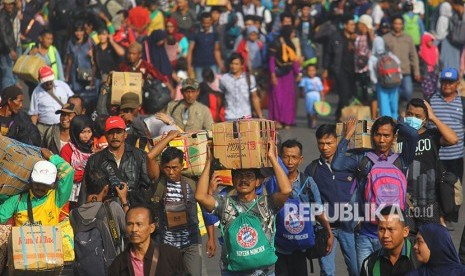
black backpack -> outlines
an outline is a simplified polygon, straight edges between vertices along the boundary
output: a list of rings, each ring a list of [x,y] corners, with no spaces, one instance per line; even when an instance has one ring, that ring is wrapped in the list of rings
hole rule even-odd
[[[108,204],[103,203],[96,215],[94,219],[84,219],[77,210],[72,210],[70,213],[70,217],[74,232],[74,248],[75,254],[74,271],[74,275],[96,276],[107,275],[107,270],[118,254],[119,246],[113,238],[109,227],[105,224],[105,220],[108,220],[108,213],[112,214]]]
[[[169,102],[171,98],[169,89],[160,81],[156,79],[145,80],[143,87],[142,104],[143,109],[146,114],[154,114],[161,111],[165,107],[166,107]]]
[[[52,2],[51,8],[50,20],[52,24],[51,25],[54,31],[63,30],[67,30],[70,25],[73,12],[77,10],[78,8],[77,4],[75,0],[57,0]]]
[[[449,24],[449,32],[447,37],[450,43],[455,46],[457,47],[461,47],[465,45],[465,21],[456,13],[455,12],[451,18],[450,17]]]

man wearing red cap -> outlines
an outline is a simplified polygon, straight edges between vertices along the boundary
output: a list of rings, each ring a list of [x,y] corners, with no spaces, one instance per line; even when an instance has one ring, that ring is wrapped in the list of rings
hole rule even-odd
[[[65,82],[55,79],[53,71],[49,66],[44,66],[39,69],[39,85],[32,92],[29,114],[33,123],[37,125],[42,138],[43,138],[45,131],[53,125],[60,123],[60,115],[55,113],[58,109],[59,111],[67,101],[70,96],[74,95],[69,86]]]
[[[155,163],[156,161],[148,158],[145,152],[126,143],[127,134],[126,129],[126,124],[122,118],[118,116],[111,116],[106,120],[105,129],[105,136],[108,142],[108,147],[97,153],[90,156],[85,169],[86,174],[92,168],[99,168],[108,173],[111,185],[109,196],[117,197],[114,188],[123,182],[128,185],[128,202],[122,202],[123,208],[128,204],[135,204],[146,203],[147,190],[151,187],[151,183],[159,177],[159,170]]]

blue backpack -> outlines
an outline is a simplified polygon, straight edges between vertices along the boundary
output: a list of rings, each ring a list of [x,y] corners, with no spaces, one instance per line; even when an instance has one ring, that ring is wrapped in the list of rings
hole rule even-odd
[[[295,198],[288,198],[284,206],[276,216],[276,227],[275,244],[284,250],[289,251],[303,250],[311,248],[315,245],[315,236],[311,216],[310,209],[306,208],[304,209],[300,207],[308,203],[303,203],[298,199],[303,190],[307,187],[310,177],[308,177]],[[306,217],[299,211],[304,211],[309,210],[309,211]]]

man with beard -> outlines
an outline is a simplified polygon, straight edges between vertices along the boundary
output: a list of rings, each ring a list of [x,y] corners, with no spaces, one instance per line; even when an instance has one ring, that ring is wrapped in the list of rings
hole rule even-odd
[[[59,215],[63,206],[67,203],[70,196],[73,184],[74,170],[71,166],[58,155],[55,155],[49,150],[42,148],[41,152],[45,160],[38,161],[34,166],[31,175],[31,182],[30,189],[20,194],[12,196],[0,205],[0,223],[5,224],[10,218],[14,217],[13,226],[21,226],[29,224],[37,223],[41,225],[58,225],[59,221]],[[30,221],[28,211],[28,201],[31,202],[33,212],[32,217],[34,221]]]
[[[71,120],[77,115],[81,115],[81,110],[77,108],[74,104],[68,104],[70,103],[64,105],[61,109],[54,113],[60,115],[60,122],[52,126],[46,130],[42,142],[42,146],[50,150],[55,154],[59,154],[64,145],[68,143],[70,139],[69,131],[70,125]]]
[[[100,168],[108,174],[110,179],[110,190],[107,196],[112,197],[117,197],[115,188],[126,182],[129,191],[128,196],[128,202],[121,202],[123,208],[129,206],[129,204],[146,203],[146,194],[150,194],[146,191],[151,188],[152,181],[158,179],[159,175],[159,168],[153,158],[148,158],[145,152],[126,143],[127,136],[126,125],[125,121],[120,116],[111,116],[106,120],[105,127],[105,136],[108,142],[108,147],[90,157],[86,165],[85,171],[88,172],[93,168]]]

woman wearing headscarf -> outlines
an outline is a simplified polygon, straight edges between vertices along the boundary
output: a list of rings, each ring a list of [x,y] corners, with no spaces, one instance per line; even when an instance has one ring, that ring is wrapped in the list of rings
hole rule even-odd
[[[419,227],[414,248],[417,260],[422,264],[418,269],[411,272],[406,275],[411,276],[460,276],[465,275],[465,266],[460,263],[459,257],[447,228],[439,224],[432,224],[434,223],[425,225]]]
[[[26,144],[37,146],[41,146],[41,140],[39,132],[36,126],[32,122],[29,116],[22,110],[23,106],[23,99],[24,97],[22,91],[16,86],[11,86],[4,89],[1,94],[0,109],[0,135],[6,136]]]
[[[167,19],[166,27],[167,39],[165,44],[165,48],[169,59],[171,63],[173,68],[175,69],[178,58],[183,57],[187,57],[188,50],[189,46],[189,42],[187,38],[183,34],[179,33],[178,24],[174,18]]]
[[[448,39],[450,20],[453,15],[453,11],[452,7],[450,3],[445,1],[440,5],[439,16],[436,26],[436,29],[434,34],[437,40],[436,44],[441,47],[440,60],[443,62],[444,68],[453,68],[460,69],[460,49],[451,44]]]
[[[380,58],[385,55],[389,55],[393,60],[397,62],[400,71],[400,60],[393,53],[386,51],[384,42],[383,38],[378,36],[374,39],[373,44],[373,49],[370,57],[368,63],[369,70],[370,74],[370,78],[372,83],[376,88],[377,98],[379,109],[380,116],[389,116],[394,118],[398,118],[398,108],[399,92],[400,82],[398,87],[391,88],[387,88],[382,86],[378,80],[378,67]],[[400,74],[400,78],[402,78],[402,74]]]
[[[437,89],[438,76],[440,71],[439,64],[439,52],[437,47],[434,43],[435,38],[432,34],[425,32],[421,39],[420,52],[419,50],[420,63],[420,67],[423,80],[422,83],[423,93],[424,99],[429,99],[433,93],[435,93]]]
[[[293,33],[293,26],[284,26],[281,30],[280,36],[270,48],[270,56],[271,88],[271,92],[269,96],[268,111],[269,109],[268,117],[272,120],[276,120],[278,129],[284,126],[287,128],[294,124],[295,118],[296,103],[295,98],[295,81],[299,81],[301,77],[299,63],[295,45],[292,41]],[[295,80],[296,75],[300,76]]]
[[[85,166],[86,166],[88,159],[94,150],[93,143],[93,136],[92,127],[93,123],[86,115],[78,115],[71,120],[70,127],[70,142],[65,145],[59,155],[75,169],[73,189],[69,200],[70,202],[70,209],[76,208],[78,205],[79,194],[81,189],[81,183],[83,178]]]
[[[162,30],[154,30],[150,35],[144,43],[144,51],[145,59],[149,61],[154,67],[164,75],[170,77],[173,70],[165,48],[165,42],[167,37],[167,33]]]

